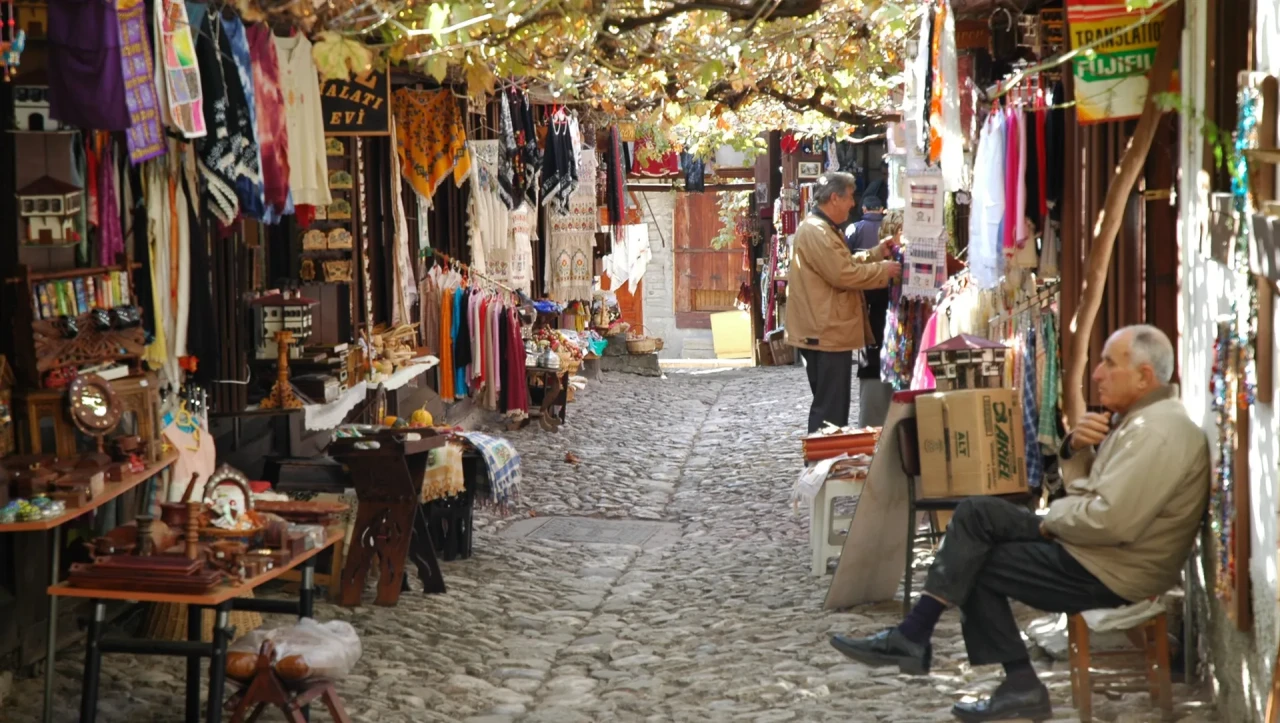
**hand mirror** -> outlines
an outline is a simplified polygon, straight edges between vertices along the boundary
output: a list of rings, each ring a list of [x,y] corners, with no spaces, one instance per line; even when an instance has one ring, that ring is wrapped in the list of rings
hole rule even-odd
[[[68,393],[71,416],[74,423],[83,433],[97,438],[100,452],[103,445],[103,437],[113,431],[118,424],[122,414],[122,405],[108,381],[97,375],[91,374],[76,377],[70,386]]]

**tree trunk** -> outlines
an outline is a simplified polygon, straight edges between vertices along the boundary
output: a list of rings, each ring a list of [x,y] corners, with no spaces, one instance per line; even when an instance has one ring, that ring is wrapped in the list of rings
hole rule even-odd
[[[1124,210],[1136,181],[1142,172],[1162,114],[1154,96],[1169,89],[1173,70],[1179,55],[1184,18],[1183,4],[1178,2],[1165,11],[1161,37],[1153,65],[1148,74],[1147,98],[1138,124],[1107,191],[1103,208],[1095,224],[1084,284],[1076,314],[1067,330],[1074,338],[1064,380],[1065,408],[1069,426],[1074,426],[1085,410],[1084,382],[1093,328],[1101,303],[1116,237],[1124,217]]]

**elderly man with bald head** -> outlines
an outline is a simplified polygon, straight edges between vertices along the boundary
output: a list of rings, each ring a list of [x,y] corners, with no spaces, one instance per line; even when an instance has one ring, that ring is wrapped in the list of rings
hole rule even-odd
[[[923,594],[902,624],[865,639],[834,635],[832,644],[850,658],[872,666],[895,665],[909,674],[927,674],[931,664],[933,627],[948,606],[960,607],[965,645],[971,665],[1003,664],[1007,677],[989,698],[957,704],[952,713],[964,722],[1018,719],[1044,720],[1053,716],[1048,693],[1032,666],[1008,600],[1013,599],[1045,611],[1073,613],[1091,609],[1117,607],[1158,595],[1175,585],[1198,530],[1208,500],[1210,457],[1206,435],[1188,416],[1170,382],[1176,362],[1168,337],[1152,326],[1130,326],[1113,333],[1092,376],[1108,414],[1092,413],[1080,419],[1066,439],[1060,455],[1068,495],[1053,502],[1044,518],[998,498],[974,497],[958,507],[928,574]]]

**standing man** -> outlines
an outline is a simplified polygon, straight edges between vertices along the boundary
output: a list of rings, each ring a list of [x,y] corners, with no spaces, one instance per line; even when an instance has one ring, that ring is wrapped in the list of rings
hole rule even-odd
[[[888,289],[876,289],[865,291],[868,318],[874,338],[868,343],[860,361],[857,375],[860,392],[858,423],[859,427],[882,426],[887,415],[893,392],[892,385],[882,382],[880,375],[880,351],[883,341],[890,299]],[[898,211],[886,217],[883,201],[876,195],[867,195],[863,201],[863,217],[849,229],[847,243],[850,253],[873,250],[884,237],[898,243],[902,220]]]
[[[812,211],[799,226],[793,242],[792,259],[788,282],[785,328],[786,342],[801,350],[814,399],[809,413],[808,430],[811,434],[827,423],[843,427],[848,425],[852,378],[852,354],[875,340],[866,316],[862,290],[883,288],[901,273],[900,264],[883,260],[891,245],[886,243],[851,256],[840,229],[854,205],[855,179],[850,173],[825,173],[817,180]]]

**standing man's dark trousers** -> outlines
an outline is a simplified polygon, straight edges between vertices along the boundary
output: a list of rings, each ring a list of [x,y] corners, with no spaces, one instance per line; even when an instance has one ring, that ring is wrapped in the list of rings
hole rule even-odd
[[[1044,538],[1039,531],[1040,519],[1029,511],[1000,498],[972,497],[959,504],[941,546],[930,568],[924,590],[958,607],[962,613],[962,631],[971,665],[1003,664],[1027,658],[1027,652],[1008,599],[1015,599],[1041,611],[1075,613],[1091,609],[1118,607],[1131,604],[1111,591],[1076,561],[1062,545]]]
[[[839,427],[847,427],[850,411],[853,358],[851,351],[833,352],[805,349],[800,349],[806,368],[810,387],[814,398],[809,414],[808,431],[812,433],[819,430],[828,422]]]

